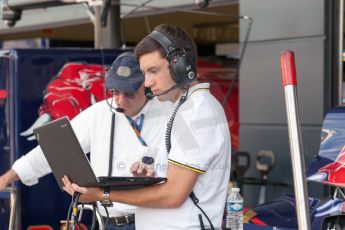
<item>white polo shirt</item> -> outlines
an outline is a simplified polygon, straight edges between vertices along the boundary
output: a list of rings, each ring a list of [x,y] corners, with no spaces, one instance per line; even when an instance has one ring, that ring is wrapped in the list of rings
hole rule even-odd
[[[190,88],[187,100],[180,108],[177,112],[173,126],[171,137],[171,150],[168,156],[165,150],[158,153],[156,169],[159,176],[165,176],[168,162],[194,171],[200,173],[193,190],[199,201],[199,205],[206,213],[211,220],[213,225],[216,229],[220,229],[223,215],[230,173],[231,157],[230,159],[231,149],[230,136],[227,122],[224,111],[221,105],[210,93],[208,83],[201,83]],[[166,230],[187,229],[196,229],[200,230],[200,225],[198,215],[201,211],[193,204],[192,199],[188,198],[181,207],[174,209],[168,209],[146,208],[138,207],[136,213],[136,229],[141,230],[162,229]],[[209,227],[207,219],[202,215],[204,224]]]
[[[124,114],[116,112],[115,119],[114,139],[113,164],[112,176],[132,176],[130,169],[131,164],[137,161],[141,161],[142,157],[147,156],[151,157],[155,159],[159,148],[164,148],[164,143],[163,136],[170,110],[172,108],[171,103],[164,103],[160,102],[156,99],[152,99],[145,105],[140,114],[145,114],[141,135],[149,147],[143,145],[139,140]],[[112,112],[105,100],[95,104],[76,116],[71,122],[77,137],[85,153],[90,153],[90,162],[96,176],[108,176],[109,156]],[[12,167],[16,172],[23,183],[27,185],[32,185],[37,183],[39,178],[51,172],[51,170],[39,146],[16,161]],[[122,216],[134,213],[136,207],[119,203],[114,203],[114,206],[108,209],[110,216]],[[100,208],[101,215],[105,215],[104,208]]]

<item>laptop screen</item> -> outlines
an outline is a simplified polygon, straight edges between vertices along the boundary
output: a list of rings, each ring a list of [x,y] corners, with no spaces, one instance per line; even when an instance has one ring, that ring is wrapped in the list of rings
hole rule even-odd
[[[166,181],[166,178],[148,177],[102,177],[100,182],[96,177],[88,160],[82,149],[69,120],[67,117],[62,117],[37,128],[33,131],[42,150],[44,155],[45,156],[57,182],[62,190],[63,184],[61,179],[65,174],[69,177],[71,181],[81,186],[108,187],[112,189],[122,189],[137,188]]]

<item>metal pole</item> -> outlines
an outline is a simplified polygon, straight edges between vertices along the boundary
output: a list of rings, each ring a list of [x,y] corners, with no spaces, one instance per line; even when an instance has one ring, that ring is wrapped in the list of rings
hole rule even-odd
[[[17,205],[18,196],[17,198],[18,194],[16,188],[8,187],[3,191],[11,193],[10,194],[10,214],[9,225],[8,229],[10,230],[14,230],[19,228],[17,227],[15,227],[15,217],[16,219],[15,213],[17,212],[17,208],[18,204]]]
[[[308,201],[308,195],[306,181],[306,177],[302,139],[300,128],[299,114],[298,109],[296,85],[297,85],[296,73],[294,57],[294,53],[291,51],[283,51],[281,54],[281,67],[284,90],[285,94],[285,98],[288,122],[289,135],[291,155],[294,183],[294,187],[298,222],[298,226],[300,230],[310,230],[310,219]]]
[[[9,54],[8,76],[7,77],[9,82],[7,83],[9,92],[8,97],[7,105],[8,111],[7,117],[9,137],[9,143],[10,151],[9,149],[10,157],[10,165],[14,164],[16,151],[18,151],[18,139],[17,126],[18,122],[17,107],[16,103],[17,101],[16,94],[17,90],[16,77],[14,69],[14,63],[11,59]],[[12,221],[9,227],[12,227],[12,229],[21,230],[21,208],[19,204],[20,202],[19,191],[16,190],[14,183],[12,182],[11,187],[8,191],[12,192],[11,195],[11,212],[10,217],[11,215]],[[15,199],[12,197],[15,191]]]
[[[108,13],[106,26],[102,27],[101,23],[102,5],[95,5],[94,8],[95,15],[94,28],[94,48],[119,48],[122,42],[121,39],[121,28],[120,9],[120,5],[118,1],[112,1]]]

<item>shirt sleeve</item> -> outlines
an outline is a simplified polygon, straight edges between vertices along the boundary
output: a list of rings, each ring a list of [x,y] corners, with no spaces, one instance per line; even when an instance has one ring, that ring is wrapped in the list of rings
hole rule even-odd
[[[171,136],[171,148],[168,161],[173,164],[185,168],[189,169],[198,173],[204,173],[211,167],[217,167],[212,165],[214,160],[221,152],[224,146],[224,141],[226,137],[225,128],[227,125],[226,121],[219,107],[212,106],[207,100],[189,102],[181,112],[176,115]]]
[[[23,184],[30,186],[35,184],[38,183],[38,179],[43,176],[48,174],[51,173],[51,170],[48,163],[45,158],[41,149],[38,145],[37,147],[32,150],[31,151],[14,162],[12,169],[16,172]]]
[[[169,156],[169,162],[184,168],[186,168],[199,173],[205,173],[211,166],[213,160],[220,151],[219,142],[217,138],[216,130],[213,130],[211,135],[200,134],[189,137],[190,134],[173,138],[172,147]],[[193,133],[190,129],[190,133]]]

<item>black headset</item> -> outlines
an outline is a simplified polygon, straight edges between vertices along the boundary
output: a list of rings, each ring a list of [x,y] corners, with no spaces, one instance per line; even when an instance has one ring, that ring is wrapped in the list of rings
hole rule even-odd
[[[148,36],[152,38],[160,44],[165,50],[166,54],[166,58],[169,63],[169,66],[173,79],[178,86],[183,86],[193,81],[196,77],[196,69],[195,64],[191,64],[188,59],[187,52],[182,48],[176,48],[172,43],[169,38],[162,33],[154,30]]]

